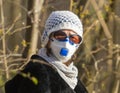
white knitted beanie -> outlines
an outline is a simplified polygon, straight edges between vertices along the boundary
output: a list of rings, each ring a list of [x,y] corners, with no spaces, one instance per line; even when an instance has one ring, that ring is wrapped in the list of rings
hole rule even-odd
[[[66,29],[73,30],[75,32],[82,38],[83,32],[83,27],[81,22],[77,15],[70,11],[55,11],[51,13],[46,22],[44,31],[41,38],[42,45],[44,46],[48,43],[49,37],[49,36],[52,32],[57,31],[62,29]]]

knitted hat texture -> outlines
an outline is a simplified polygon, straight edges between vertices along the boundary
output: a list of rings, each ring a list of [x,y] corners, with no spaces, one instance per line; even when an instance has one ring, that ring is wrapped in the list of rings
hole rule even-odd
[[[49,35],[53,32],[64,29],[74,30],[72,31],[76,32],[82,39],[83,31],[83,27],[81,21],[78,17],[77,15],[70,11],[55,11],[51,13],[46,22],[44,31],[41,38],[42,45],[44,46],[48,43],[49,37]]]

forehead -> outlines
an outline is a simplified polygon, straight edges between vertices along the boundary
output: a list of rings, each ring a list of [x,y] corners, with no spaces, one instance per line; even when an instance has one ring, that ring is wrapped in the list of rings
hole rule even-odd
[[[61,31],[66,33],[73,34],[77,34],[75,31],[67,29],[64,29],[56,31],[57,32]]]

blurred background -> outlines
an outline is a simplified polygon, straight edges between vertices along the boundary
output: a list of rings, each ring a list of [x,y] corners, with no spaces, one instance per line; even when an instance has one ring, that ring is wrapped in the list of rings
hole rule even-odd
[[[4,93],[4,86],[5,82],[13,77],[17,72],[23,68],[25,64],[32,54],[33,54],[37,53],[38,49],[42,47],[40,39],[42,31],[43,31],[44,27],[45,21],[50,13],[55,10],[68,10],[72,11],[77,14],[80,18],[83,24],[84,28],[84,38],[83,42],[79,48],[79,51],[77,51],[77,58],[75,61],[75,65],[78,67],[79,71],[79,77],[86,87],[88,89],[89,93],[120,93],[120,35],[120,0],[0,0],[0,93]]]

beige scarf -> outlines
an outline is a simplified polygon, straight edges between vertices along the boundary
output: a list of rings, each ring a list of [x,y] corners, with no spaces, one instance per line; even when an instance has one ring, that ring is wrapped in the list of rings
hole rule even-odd
[[[77,80],[78,72],[77,68],[73,65],[73,61],[69,66],[67,66],[58,60],[53,56],[52,55],[48,56],[46,54],[46,48],[41,48],[38,53],[38,55],[45,59],[47,61],[54,66],[57,70],[59,74],[63,79],[64,80],[65,80],[68,85],[73,89],[74,89],[77,84]]]

